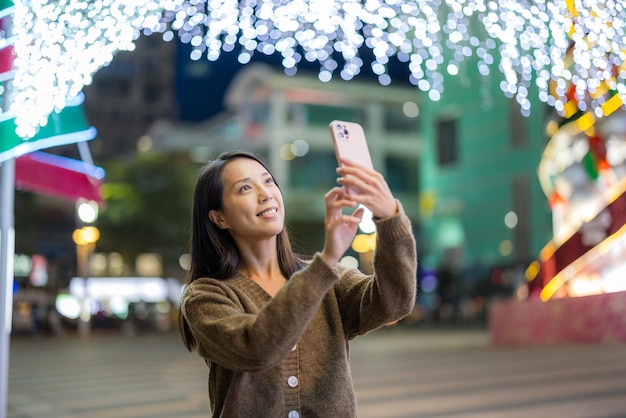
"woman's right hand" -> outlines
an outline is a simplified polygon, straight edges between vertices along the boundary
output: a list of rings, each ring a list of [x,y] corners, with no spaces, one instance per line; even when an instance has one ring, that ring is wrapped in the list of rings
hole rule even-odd
[[[325,238],[324,247],[320,255],[323,260],[333,269],[340,259],[345,253],[354,239],[360,222],[364,212],[364,208],[358,208],[351,214],[343,214],[342,207],[354,207],[358,204],[349,198],[343,187],[335,187],[328,192],[325,196],[326,215],[325,216]]]

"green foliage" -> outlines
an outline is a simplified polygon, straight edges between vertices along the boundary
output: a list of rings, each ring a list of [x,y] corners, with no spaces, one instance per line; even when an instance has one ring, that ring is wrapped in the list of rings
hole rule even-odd
[[[103,190],[105,204],[98,221],[101,237],[97,245],[97,252],[117,252],[122,254],[129,267],[133,268],[137,254],[148,252],[159,253],[164,261],[164,275],[175,275],[181,273],[178,267],[178,257],[187,251],[189,230],[191,198],[199,166],[189,162],[185,156],[174,154],[146,153],[137,155],[130,161],[113,161],[102,164],[107,173]]]

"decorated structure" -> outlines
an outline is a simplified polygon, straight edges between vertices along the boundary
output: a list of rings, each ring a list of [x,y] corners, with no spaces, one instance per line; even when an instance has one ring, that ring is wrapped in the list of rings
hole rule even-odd
[[[609,90],[605,90],[606,99],[603,103],[603,118],[597,118],[589,112],[581,111],[574,98],[568,104],[565,118],[555,117],[548,122],[547,127],[550,137],[544,151],[538,171],[539,178],[553,215],[553,237],[526,270],[527,292],[520,292],[526,300],[501,302],[492,308],[490,318],[492,342],[499,345],[521,345],[626,341],[626,110],[619,97]]]
[[[530,297],[538,297],[544,301],[557,298],[626,291],[626,191],[626,110],[619,96],[606,89],[602,118],[597,118],[590,112],[581,111],[574,95],[568,104],[565,116],[551,119],[547,126],[550,138],[545,148],[538,171],[540,181],[553,213],[553,239],[541,252],[538,260],[529,267],[526,275],[530,281]]]
[[[586,69],[590,73],[603,73],[605,77],[594,80],[584,80],[578,76],[566,80],[552,79],[548,85],[553,101],[565,97],[547,121],[546,128],[548,139],[538,169],[540,184],[552,210],[553,237],[526,271],[528,293],[520,292],[527,300],[523,303],[502,303],[492,309],[491,321],[492,339],[497,344],[535,344],[548,343],[626,341],[626,110],[621,79],[626,73],[624,46],[620,46],[619,59],[611,60],[608,51],[591,60],[584,60],[575,50],[574,44],[581,39],[588,43],[590,49],[605,44],[615,31],[615,25],[606,24],[606,35],[599,34],[570,32],[570,44],[559,65],[566,72],[577,67]],[[568,1],[567,16],[574,22],[586,12],[578,2]],[[595,19],[600,16],[589,14]]]

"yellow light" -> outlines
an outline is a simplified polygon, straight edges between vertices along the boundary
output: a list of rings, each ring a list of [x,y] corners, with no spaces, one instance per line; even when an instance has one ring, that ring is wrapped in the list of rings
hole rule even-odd
[[[558,129],[558,124],[556,121],[552,120],[550,121],[549,121],[546,127],[546,132],[549,138],[553,137],[556,134],[559,128]]]
[[[86,245],[87,243],[83,240],[82,233],[81,229],[76,229],[73,231],[72,238],[73,240],[76,245]]]
[[[429,217],[433,215],[437,204],[437,199],[435,193],[431,191],[428,191],[421,194],[419,198],[420,213],[421,213],[423,217]]]
[[[81,228],[83,232],[82,234],[84,239],[88,244],[97,242],[100,236],[100,232],[99,232],[98,228],[97,228],[93,226],[87,226],[82,228]]]
[[[92,226],[86,226],[79,229],[74,230],[72,237],[75,244],[80,245],[86,245],[91,244],[97,242],[100,236],[100,232],[96,227]]]
[[[579,109],[577,103],[573,101],[568,101],[564,106],[564,110],[563,112],[565,117],[568,118],[575,114]]]
[[[615,245],[615,240],[621,237],[626,233],[626,224],[617,231],[608,237],[603,241],[571,263],[564,269],[558,273],[545,285],[540,294],[540,300],[545,301],[551,299],[558,290],[558,289],[575,276],[573,273],[581,271],[584,265],[588,265],[602,255],[607,252],[607,246]]]
[[[291,144],[285,144],[280,147],[280,149],[279,154],[282,159],[288,161],[292,160],[296,157],[293,152],[292,149]]]
[[[375,234],[368,234],[370,235],[363,234],[359,234],[355,236],[352,245],[352,249],[359,253],[364,253],[375,250],[375,238],[376,238]]]
[[[595,117],[592,113],[588,112],[575,121],[576,124],[582,132],[594,125],[595,121]]]
[[[596,130],[594,126],[594,124],[587,129],[583,132],[589,137],[592,137],[596,135]]]
[[[374,251],[376,247],[376,234],[370,234],[368,235],[369,245],[370,251]]]
[[[530,282],[531,281],[535,279],[540,270],[540,264],[539,262],[535,260],[528,266],[525,272],[525,276],[526,280]]]
[[[567,281],[564,277],[564,275],[560,273],[547,283],[541,291],[540,294],[540,299],[545,302],[552,298],[552,297],[563,284]]]
[[[502,256],[507,256],[511,254],[513,250],[513,245],[511,241],[509,240],[503,240],[499,245],[499,251]]]
[[[601,107],[603,111],[604,116],[608,116],[614,112],[618,109],[623,105],[623,103],[619,96],[616,94],[604,103]]]
[[[579,14],[577,9],[576,8],[574,0],[566,0],[566,3],[565,1],[568,10],[572,15],[573,18],[578,17]]]
[[[556,244],[552,241],[551,241],[540,251],[539,256],[540,260],[545,261],[549,259],[549,258],[553,256],[557,248]]]
[[[362,253],[367,252],[368,249],[367,244],[367,240],[366,235],[362,234],[359,234],[355,236],[355,237],[352,244],[352,249],[358,253]]]

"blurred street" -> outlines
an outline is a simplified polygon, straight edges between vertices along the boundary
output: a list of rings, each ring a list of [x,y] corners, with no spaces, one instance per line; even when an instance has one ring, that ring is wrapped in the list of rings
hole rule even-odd
[[[626,348],[623,344],[575,345],[532,348],[495,348],[489,346],[489,334],[483,330],[461,331],[427,330],[403,327],[395,327],[374,332],[352,343],[353,371],[361,418],[404,417],[488,418],[493,417],[626,417]],[[150,334],[133,336],[95,334],[88,338],[13,337],[10,358],[8,418],[141,418],[209,417],[206,388],[207,368],[198,356],[185,351],[176,333]]]

